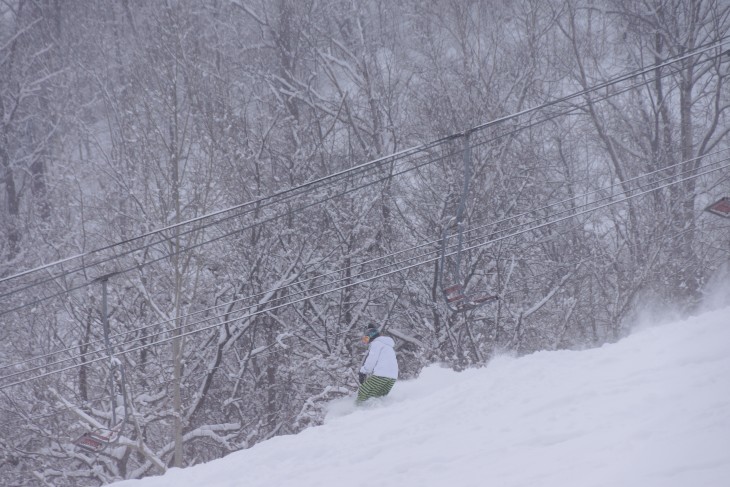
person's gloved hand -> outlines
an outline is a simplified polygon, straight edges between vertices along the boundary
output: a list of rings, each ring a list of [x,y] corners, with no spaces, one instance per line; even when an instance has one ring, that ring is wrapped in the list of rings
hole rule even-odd
[[[367,375],[363,373],[359,372],[361,373],[358,373],[358,379],[360,384],[363,384],[367,377]]]

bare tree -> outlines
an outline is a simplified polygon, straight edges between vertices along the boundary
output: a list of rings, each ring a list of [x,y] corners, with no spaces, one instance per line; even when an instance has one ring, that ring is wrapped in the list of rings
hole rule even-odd
[[[718,123],[723,117],[728,105],[721,95],[728,71],[719,48],[692,55],[686,55],[723,39],[728,27],[728,8],[720,2],[676,2],[607,3],[605,10],[569,2],[562,28],[573,55],[575,78],[583,88],[610,76],[615,67],[602,61],[610,56],[630,65],[660,65],[667,59],[680,58],[677,62],[656,69],[648,80],[624,96],[616,97],[599,104],[586,97],[586,110],[601,145],[597,147],[610,165],[612,175],[627,193],[632,190],[631,179],[644,172],[651,172],[654,181],[665,181],[670,178],[687,180],[662,191],[656,191],[646,204],[642,201],[628,201],[628,214],[620,229],[628,240],[626,248],[631,259],[619,282],[633,281],[637,287],[628,296],[636,296],[636,289],[654,286],[643,279],[633,279],[651,270],[653,282],[666,276],[672,284],[665,290],[671,296],[695,299],[703,281],[695,248],[695,223],[698,214],[697,199],[702,190],[702,180],[694,178],[704,164],[714,160],[707,155],[725,143],[728,132]],[[624,219],[614,214],[617,224]]]

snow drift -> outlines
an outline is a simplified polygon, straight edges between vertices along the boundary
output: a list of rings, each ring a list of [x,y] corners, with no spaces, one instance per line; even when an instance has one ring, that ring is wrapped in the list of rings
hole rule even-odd
[[[674,323],[639,331],[620,342],[585,351],[542,352],[520,358],[498,357],[483,368],[458,373],[435,366],[425,369],[417,380],[398,382],[389,397],[355,408],[350,399],[332,402],[326,424],[292,436],[278,437],[213,462],[185,469],[172,469],[163,476],[116,483],[116,487],[261,486],[394,486],[605,487],[721,487],[730,485],[730,307]]]

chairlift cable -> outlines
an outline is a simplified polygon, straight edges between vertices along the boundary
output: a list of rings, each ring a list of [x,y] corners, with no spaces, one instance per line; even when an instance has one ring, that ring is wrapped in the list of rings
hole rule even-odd
[[[568,200],[564,200],[566,201],[556,203],[549,205],[547,205],[541,208],[535,210],[531,210],[522,214],[517,216],[504,219],[499,222],[490,223],[490,225],[494,225],[503,222],[508,221],[511,219],[515,218],[543,209],[567,202]],[[1,367],[0,366],[0,370],[10,367],[19,365],[33,360],[35,359],[30,359],[23,362],[8,365]],[[59,351],[50,353],[38,358],[40,358],[56,354],[58,353],[62,353],[66,351],[70,351],[72,349],[77,347],[69,347],[69,349]],[[52,297],[56,297],[59,295],[66,294],[71,291],[76,289],[71,289],[58,294],[47,298],[45,299],[49,299]],[[134,331],[136,330],[133,330],[129,331],[119,335],[114,335],[116,336],[125,335],[136,332]],[[668,166],[655,171],[656,172],[666,170],[672,167],[673,166]],[[646,173],[648,174],[641,175],[634,178],[632,179],[637,179],[643,177],[645,177],[652,173]],[[546,120],[542,120],[540,121],[531,123],[527,127],[532,126],[537,123],[541,123],[545,121]],[[427,243],[413,248],[416,249],[425,246],[429,245],[432,243]],[[405,249],[407,250],[397,252],[391,255],[396,255],[413,249]],[[643,84],[653,81],[653,79],[651,79],[646,82],[640,83]],[[635,88],[635,85],[624,90],[631,89]],[[666,73],[662,76],[666,76],[674,73],[670,73],[666,74]],[[585,194],[577,197],[576,198],[580,197],[584,197],[587,195]],[[37,304],[37,302],[33,302],[28,305]],[[597,191],[593,191],[595,192],[588,193],[586,194],[591,194],[597,192]],[[677,164],[682,164],[687,161],[684,161]],[[380,258],[377,258],[372,260],[377,260],[382,259]],[[220,306],[228,305],[225,303],[221,305]],[[705,156],[711,155],[713,154],[705,154]],[[386,258],[390,256],[384,256],[382,258]],[[149,325],[150,327],[153,326],[157,326],[155,325]],[[616,93],[610,96],[615,96]],[[604,99],[609,97],[607,95]],[[552,120],[553,117],[548,118]],[[628,182],[632,180],[630,180],[625,181]],[[246,298],[240,298],[243,299],[248,299]],[[575,109],[574,107],[571,111]],[[470,232],[474,230],[469,230]],[[363,263],[359,264],[357,265],[363,265],[361,264]],[[195,312],[197,313],[201,312],[200,310],[199,312]],[[598,190],[598,191],[602,191],[603,190]],[[340,272],[338,271],[333,271],[336,272]],[[95,343],[93,342],[88,342],[91,343]],[[560,115],[562,114],[558,114],[558,116]],[[173,320],[169,320],[167,321],[171,321]],[[94,352],[90,352],[88,353],[92,353]]]
[[[199,243],[191,246],[185,247],[151,260],[140,263],[116,272],[124,273],[171,257],[193,249],[216,241],[269,222],[295,212],[289,211],[253,223],[248,226]],[[43,284],[89,268],[150,247],[165,242],[161,240],[139,248],[129,250],[103,260],[83,265],[76,269],[70,270],[10,291],[0,295],[0,298],[27,289],[36,285]],[[439,157],[427,160],[427,162],[398,173],[392,174],[364,185],[324,199],[297,209],[296,212],[303,210],[321,203],[391,178],[440,160],[451,155],[447,154]],[[31,306],[38,304],[44,301],[65,295],[88,286],[91,282],[85,282],[73,287],[65,289],[57,293],[41,297],[29,302],[23,303],[11,309],[0,311],[0,316]],[[479,147],[489,142],[537,125],[572,112],[581,108],[581,106],[575,106],[564,111],[513,129],[507,133],[499,135],[474,145]],[[654,77],[591,101],[591,103],[596,103],[654,81],[658,77]],[[180,235],[185,235],[242,215],[236,214],[208,224],[185,231]],[[434,147],[440,145],[443,141],[461,137],[464,133],[459,133],[433,142],[426,145]],[[662,78],[675,74],[681,70],[662,74]],[[51,267],[52,263],[42,268]],[[474,131],[468,131],[469,135]]]
[[[728,168],[730,164],[721,167],[705,171],[667,184],[630,195],[620,200],[606,203],[594,208],[587,209],[567,216],[506,235],[498,237],[467,247],[462,250],[470,250],[488,245],[557,223],[585,214],[617,204],[693,179],[697,178]],[[307,300],[319,297],[367,282],[403,272],[407,270],[429,264],[439,259],[439,255],[413,264],[354,282],[313,295],[308,296],[251,313],[248,313],[247,317],[255,316],[266,313]],[[188,336],[232,323],[244,317],[237,317],[222,322],[207,326],[153,342],[141,345],[121,351],[120,354],[126,354],[165,343],[175,339]],[[73,365],[0,386],[1,390],[77,368],[81,365]],[[83,365],[88,365],[103,360],[103,357],[87,361]]]
[[[186,314],[180,318],[186,318],[248,300],[257,298],[267,294],[289,288],[295,285],[300,286],[314,280],[319,280],[328,276],[341,273],[345,270],[360,267],[439,243],[441,238],[383,256],[356,263],[347,268],[339,269],[311,278],[278,288],[274,288]],[[622,184],[615,183],[609,186],[575,196],[570,198],[477,227],[468,229],[465,233],[472,233],[484,228],[491,227],[556,206],[603,192]],[[615,198],[627,192],[615,194],[574,207],[563,210],[519,224],[510,228],[492,231],[501,233],[582,208]],[[33,368],[15,372],[0,378],[6,380],[10,378],[91,355],[104,352],[98,349],[88,351],[83,354],[74,356]],[[652,175],[696,160],[702,157],[709,157],[730,150],[727,148],[690,159],[626,180],[622,183],[634,182]],[[123,337],[178,320],[179,318],[173,318],[112,335],[111,338]],[[0,370],[19,366],[32,361],[71,351],[79,347],[74,346],[15,363],[2,366]],[[387,264],[379,268],[364,271],[361,275],[374,272],[418,258],[430,255],[433,251],[407,258],[403,261]],[[693,171],[688,170],[681,173],[665,177],[652,183],[658,183]],[[183,327],[193,326],[218,318],[214,316],[197,322],[185,325]],[[316,286],[313,290],[331,285],[341,281],[337,280]],[[143,337],[130,341],[119,342],[118,346],[147,338]],[[479,241],[483,236],[469,237],[468,242]],[[93,346],[103,340],[92,340],[84,344]],[[711,167],[727,160],[726,159],[707,164]],[[289,296],[311,291],[311,288],[304,291],[299,291]],[[158,333],[166,333],[170,330],[163,330]],[[257,305],[251,305],[248,309]],[[235,310],[239,312],[244,310]]]
[[[85,258],[94,254],[173,229],[207,219],[228,212],[264,202],[321,183],[367,170],[372,167],[377,167],[387,161],[394,163],[398,160],[420,152],[424,152],[448,141],[486,128],[575,98],[651,72],[713,49],[718,49],[728,42],[726,37],[719,41],[706,44],[685,55],[667,59],[646,68],[641,68],[596,85],[537,106],[490,121],[461,132],[449,135],[422,145],[411,147],[357,166],[328,175],[292,188],[289,188],[256,200],[240,204],[158,229],[108,245],[49,263],[8,276],[0,278],[0,283],[30,274],[74,260]],[[114,255],[106,260],[85,265],[71,272],[76,272],[119,257]],[[164,239],[124,253],[135,252],[151,246],[163,243],[168,239]],[[189,231],[198,231],[206,226],[219,224],[222,220]],[[725,54],[723,53],[710,57],[701,62],[706,62]],[[650,80],[640,84],[648,84]]]

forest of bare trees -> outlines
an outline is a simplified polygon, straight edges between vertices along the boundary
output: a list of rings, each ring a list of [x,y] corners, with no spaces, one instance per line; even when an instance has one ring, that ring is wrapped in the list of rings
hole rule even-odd
[[[702,210],[730,192],[730,3],[721,0],[121,0],[0,0],[0,485],[94,486],[208,461],[276,436],[295,433],[322,421],[327,401],[353,393],[363,350],[358,339],[367,324],[377,323],[396,340],[402,379],[414,378],[426,364],[438,362],[458,370],[486,364],[496,354],[597,346],[622,337],[642,311],[688,313],[699,305],[710,281],[727,264],[730,245],[728,222]],[[76,447],[73,441],[86,431],[106,429],[126,414],[119,440],[96,455]],[[457,274],[464,289],[500,298],[456,311],[446,304],[441,288]],[[468,192],[464,193],[467,147],[470,155]]]

